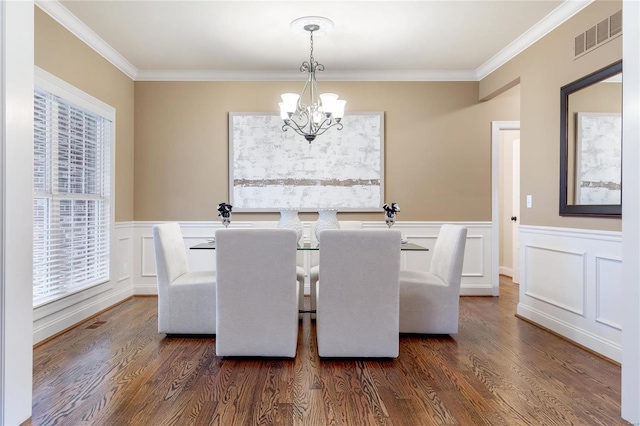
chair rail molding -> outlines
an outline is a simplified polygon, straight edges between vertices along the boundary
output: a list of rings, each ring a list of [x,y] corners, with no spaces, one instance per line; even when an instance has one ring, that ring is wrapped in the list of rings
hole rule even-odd
[[[622,283],[622,232],[520,225],[520,253],[521,275],[520,292],[517,313],[520,317],[527,319],[617,362],[621,362],[622,316],[623,312]]]
[[[491,261],[492,227],[490,222],[455,222],[467,226],[468,231],[461,287],[461,295],[466,296],[478,295],[489,296],[493,294]],[[135,222],[133,226],[133,292],[137,295],[152,295],[157,293],[152,234],[152,226],[158,222]],[[432,251],[441,225],[446,222],[398,221],[392,229],[398,229],[410,241],[431,248],[430,252],[402,252],[401,269],[428,270],[430,264]],[[214,234],[215,230],[223,226],[219,221],[198,222],[180,222],[186,247],[188,247],[204,242]],[[187,250],[190,270],[208,270],[215,269],[215,252],[206,250]],[[231,227],[254,228],[277,228],[277,221],[233,221]],[[381,221],[364,221],[362,229],[386,229],[387,225]],[[310,241],[311,222],[303,222],[304,229],[302,241]],[[310,251],[299,254],[304,257],[304,264],[309,265]],[[305,283],[305,294],[310,293],[308,276]]]

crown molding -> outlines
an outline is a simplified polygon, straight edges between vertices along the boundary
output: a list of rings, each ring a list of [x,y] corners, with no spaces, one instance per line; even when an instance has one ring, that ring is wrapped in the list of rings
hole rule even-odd
[[[321,78],[325,81],[479,81],[500,67],[577,13],[595,0],[565,0],[560,6],[482,65],[475,70],[371,70],[331,71],[323,72]],[[293,81],[301,79],[298,71],[219,70],[139,70],[75,16],[57,0],[35,0],[35,4],[42,10],[133,80],[138,81]]]
[[[35,0],[35,4],[42,10],[86,44],[133,80],[135,80],[139,70],[134,66],[112,47],[94,32],[66,8],[57,0]]]
[[[276,71],[242,70],[140,70],[135,81],[283,81],[296,80],[300,79],[300,72],[274,70]]]
[[[477,81],[477,76],[474,70],[355,70],[353,71],[325,71],[319,77],[324,81]]]
[[[481,80],[516,56],[586,7],[596,0],[566,0],[540,21],[478,68],[476,70],[477,79]]]
[[[302,79],[299,71],[285,71],[281,70],[271,71],[231,70],[142,70],[137,73],[136,81],[294,81]],[[352,71],[325,71],[319,76],[322,81],[478,81],[476,72],[471,70],[354,70]]]

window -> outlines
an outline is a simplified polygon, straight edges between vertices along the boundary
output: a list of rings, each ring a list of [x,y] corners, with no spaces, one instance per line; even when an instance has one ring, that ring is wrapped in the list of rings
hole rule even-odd
[[[110,280],[110,256],[112,220],[111,177],[111,157],[113,113],[91,104],[100,102],[75,89],[76,94],[60,89],[67,83],[50,84],[56,78],[38,70],[37,76],[45,76],[49,78],[36,78],[34,97],[34,218],[33,300],[34,307],[47,303]]]

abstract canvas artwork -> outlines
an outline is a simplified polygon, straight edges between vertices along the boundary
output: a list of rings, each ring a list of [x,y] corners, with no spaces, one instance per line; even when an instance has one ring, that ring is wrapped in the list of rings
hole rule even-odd
[[[609,204],[621,204],[621,171],[622,159],[621,132],[622,128],[621,113],[597,113],[577,112],[576,176],[576,204],[590,205]]]
[[[277,113],[229,113],[229,197],[235,211],[278,211],[286,208],[307,211],[330,208],[342,211],[378,211],[382,206],[384,182],[384,113],[380,112],[347,113],[342,121],[344,130],[331,129],[310,143],[292,131],[282,131],[282,121]]]

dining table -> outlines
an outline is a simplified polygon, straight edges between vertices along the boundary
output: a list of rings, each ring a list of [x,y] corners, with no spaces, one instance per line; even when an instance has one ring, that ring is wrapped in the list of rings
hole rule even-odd
[[[402,242],[400,247],[401,251],[429,251],[429,249],[416,243],[410,242]],[[316,251],[320,250],[319,244],[313,244],[309,242],[303,242],[298,244],[297,249],[299,251]],[[204,249],[211,250],[215,249],[215,241],[206,241],[208,242],[199,243],[189,248],[192,249],[197,249],[195,250]]]
[[[400,247],[401,251],[409,252],[413,251],[418,252],[424,252],[429,251],[429,249],[416,243],[407,241],[406,239],[403,239]],[[319,243],[303,242],[297,244],[297,251],[320,251]],[[215,250],[215,240],[211,239],[206,242],[200,243],[190,247],[190,249],[199,250]],[[311,296],[311,310],[301,310],[300,313],[311,313],[313,318],[315,318],[316,309],[315,308],[315,297]],[[311,285],[310,292],[315,292],[315,286]]]

